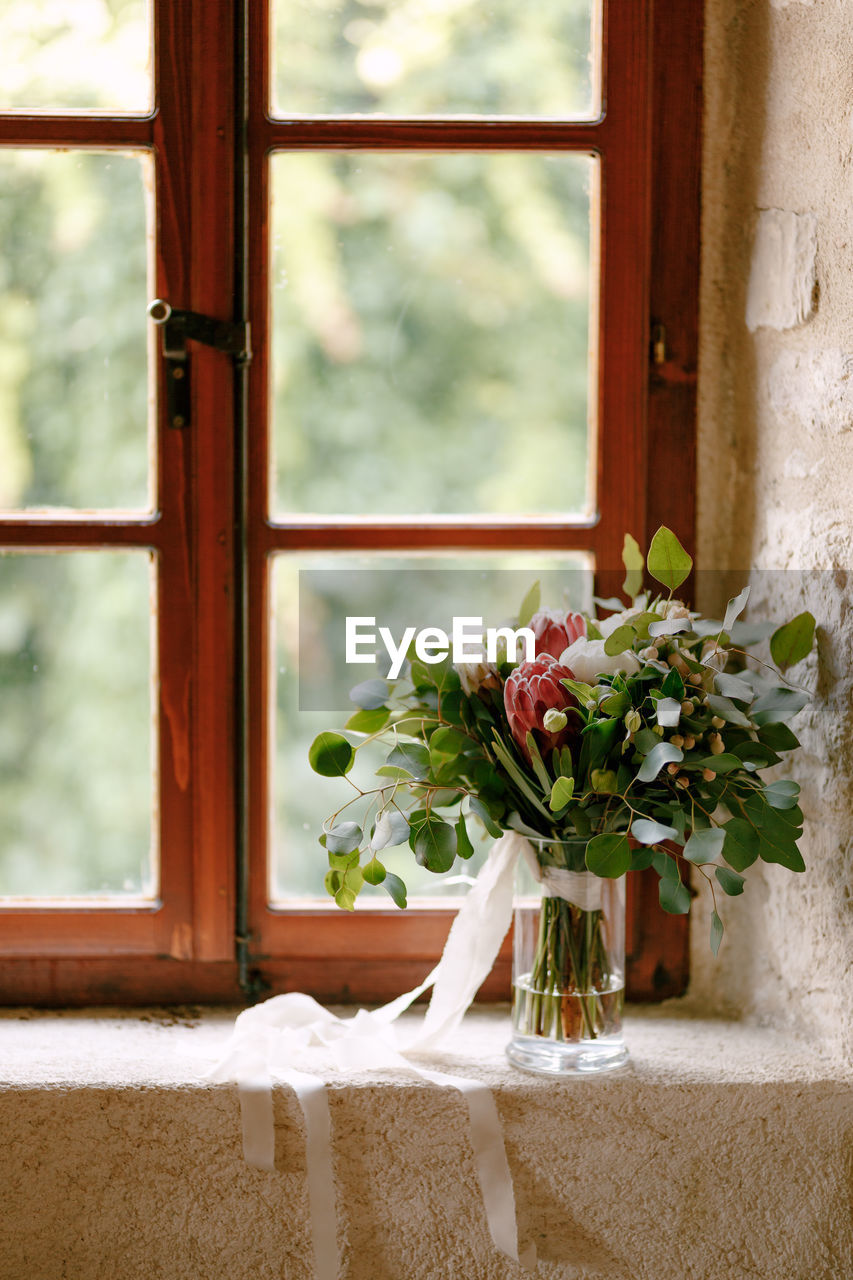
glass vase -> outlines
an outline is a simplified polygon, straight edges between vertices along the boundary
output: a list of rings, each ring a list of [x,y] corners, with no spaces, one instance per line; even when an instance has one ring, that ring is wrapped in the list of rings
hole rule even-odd
[[[510,1062],[525,1070],[559,1076],[584,1075],[620,1067],[628,1057],[621,1033],[624,990],[625,879],[601,879],[584,870],[585,841],[531,842],[533,857],[519,863],[514,916],[512,1039],[506,1049]]]

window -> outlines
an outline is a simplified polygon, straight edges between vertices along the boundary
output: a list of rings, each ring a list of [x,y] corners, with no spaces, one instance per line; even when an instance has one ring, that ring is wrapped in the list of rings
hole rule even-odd
[[[594,562],[598,591],[613,593],[625,528],[644,535],[664,521],[692,541],[696,334],[700,3],[665,16],[652,6],[560,0],[542,6],[231,0],[96,0],[86,10],[12,0],[0,21],[10,65],[0,104],[0,249],[7,372],[0,413],[0,694],[6,707],[4,833],[0,840],[3,992],[8,1000],[238,999],[239,986],[305,988],[325,997],[384,998],[417,981],[447,935],[447,908],[369,909],[345,917],[298,895],[298,718],[287,712],[293,682],[274,646],[289,646],[297,570],[320,566]],[[671,994],[683,985],[684,920],[649,913],[639,877],[632,912],[635,995]],[[185,360],[168,359],[144,309],[151,297],[219,321],[251,324],[252,364],[191,339]],[[470,454],[482,459],[476,487],[470,481]],[[303,834],[305,859],[316,852],[314,831]],[[395,482],[369,483],[386,466]]]

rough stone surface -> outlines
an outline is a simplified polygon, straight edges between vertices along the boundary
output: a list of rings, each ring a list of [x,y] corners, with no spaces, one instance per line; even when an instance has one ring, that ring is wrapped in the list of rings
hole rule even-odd
[[[766,1024],[794,1027],[839,1056],[853,1057],[853,940],[851,921],[853,870],[853,578],[853,508],[850,503],[853,450],[849,352],[853,351],[853,238],[849,216],[853,182],[853,6],[830,0],[769,6],[765,0],[707,0],[700,377],[698,556],[701,568],[717,571],[714,592],[700,603],[712,610],[753,573],[752,615],[784,619],[808,607],[819,622],[817,653],[789,674],[815,696],[793,724],[805,747],[789,770],[803,785],[805,875],[793,875],[778,867],[752,868],[745,896],[726,904],[726,936],[717,962],[709,956],[705,906],[695,912],[688,1005],[698,1011],[727,1010]],[[751,334],[744,322],[754,227],[762,209],[809,211],[816,218],[819,306],[807,325],[784,331],[761,327]]]
[[[778,209],[767,209],[760,212],[757,225],[746,302],[746,325],[752,333],[761,326],[782,330],[802,324],[812,312],[815,283],[815,261],[817,250],[817,220],[810,214],[801,215]]]
[[[447,1052],[432,1060],[440,1069],[482,1078],[494,1089],[514,1177],[521,1237],[538,1245],[537,1277],[567,1280],[839,1280],[853,1273],[850,1169],[853,1105],[850,1071],[789,1036],[728,1023],[637,1009],[626,1020],[632,1065],[608,1078],[562,1083],[513,1071],[503,1057],[508,1010],[471,1013]],[[230,1034],[231,1015],[215,1011],[187,1020],[154,1011],[144,1015],[7,1013],[0,1024],[4,1063],[0,1088],[2,1223],[0,1227],[0,1278],[11,1280],[310,1280],[301,1114],[289,1090],[276,1091],[277,1174],[246,1168],[241,1156],[239,1107],[233,1086],[207,1084],[202,1077]],[[461,1096],[388,1073],[329,1078],[344,1280],[519,1280],[528,1274],[495,1252],[486,1229]]]
[[[769,403],[779,417],[782,430],[788,424],[796,430],[803,427],[810,435],[823,432],[836,434],[853,429],[853,356],[836,349],[822,349],[813,351],[783,350],[772,364],[768,378]]]

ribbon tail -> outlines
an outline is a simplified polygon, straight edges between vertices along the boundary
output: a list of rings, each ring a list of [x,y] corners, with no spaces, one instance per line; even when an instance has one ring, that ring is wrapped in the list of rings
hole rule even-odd
[[[422,1026],[405,1051],[433,1049],[460,1024],[477,991],[489,973],[511,922],[514,871],[519,856],[528,843],[523,836],[511,831],[504,834],[495,844],[473,887],[464,900],[451,927],[439,964],[433,972],[434,991]]]
[[[315,1280],[337,1280],[340,1268],[337,1240],[337,1220],[331,1136],[331,1122],[327,1089],[323,1081],[309,1074],[289,1069],[281,1072],[282,1077],[294,1089],[303,1113],[306,1129],[306,1165],[309,1219],[315,1265]]]
[[[418,1067],[418,1073],[436,1085],[456,1088],[464,1097],[468,1108],[471,1140],[476,1170],[490,1235],[497,1249],[512,1260],[528,1268],[534,1267],[536,1262],[535,1244],[519,1251],[515,1199],[512,1178],[506,1154],[501,1123],[491,1090],[480,1081],[431,1071]]]
[[[238,1092],[241,1114],[243,1152],[246,1162],[251,1166],[275,1173],[275,1139],[271,1079],[267,1076],[241,1079],[238,1083]]]

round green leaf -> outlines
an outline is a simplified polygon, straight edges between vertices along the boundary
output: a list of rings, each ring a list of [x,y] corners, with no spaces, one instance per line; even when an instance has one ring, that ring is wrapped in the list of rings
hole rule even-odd
[[[382,863],[381,864],[375,856],[362,867],[362,872],[365,882],[371,885],[379,885],[386,877],[387,872]]]
[[[326,730],[317,736],[309,749],[309,762],[314,771],[323,776],[334,777],[346,775],[354,761],[355,753],[351,744],[339,734]]]
[[[326,833],[325,847],[329,853],[348,854],[359,848],[362,838],[362,831],[359,825],[351,820],[339,824]]]
[[[389,720],[391,713],[387,707],[384,706],[370,710],[362,709],[356,712],[346,721],[345,728],[352,731],[365,734],[372,734],[381,729]]]
[[[715,870],[715,876],[726,894],[730,896],[736,896],[743,893],[745,882],[743,877],[735,872],[723,867],[717,867]]]
[[[678,879],[664,877],[659,880],[659,901],[663,910],[670,914],[688,914],[690,907],[690,893],[686,886]]]
[[[783,670],[790,666],[794,665],[808,655],[813,645],[816,621],[810,612],[805,611],[775,631],[771,637],[770,644],[771,656],[779,668]]]
[[[595,874],[607,878],[618,878],[627,872],[631,865],[631,854],[627,836],[623,833],[607,833],[593,837],[586,846],[586,867]]]
[[[692,568],[693,562],[691,557],[682,546],[674,533],[665,526],[661,526],[652,538],[647,557],[647,568],[651,576],[671,590],[676,589],[688,576]]]
[[[350,700],[363,709],[370,710],[381,708],[389,695],[389,686],[384,679],[374,678],[360,683],[351,690],[349,696]]]
[[[681,749],[669,743],[659,742],[646,756],[637,774],[638,782],[650,782],[654,780],[665,765],[671,762],[679,762],[683,760],[683,753]]]
[[[631,828],[631,835],[643,845],[653,845],[665,840],[677,839],[678,833],[675,828],[647,819],[638,819],[633,822]]]
[[[451,868],[456,857],[457,845],[456,831],[449,824],[440,819],[430,816],[423,821],[417,828],[413,828],[414,836],[413,845],[416,859],[421,866],[434,873],[444,873]]]
[[[397,876],[387,871],[385,878],[381,882],[383,888],[387,891],[398,908],[403,909],[407,908],[407,893],[405,883]]]
[[[684,849],[684,857],[689,861],[698,865],[714,861],[721,853],[726,837],[725,831],[718,826],[694,831],[686,843]]]

